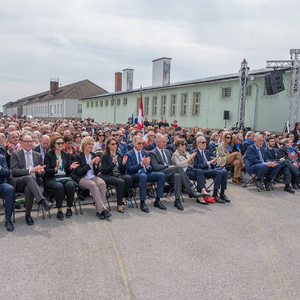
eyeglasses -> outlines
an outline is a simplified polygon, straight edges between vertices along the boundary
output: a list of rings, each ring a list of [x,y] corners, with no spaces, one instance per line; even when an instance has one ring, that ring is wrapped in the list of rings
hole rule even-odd
[[[117,143],[110,143],[111,146],[113,146],[117,145]]]
[[[181,146],[186,146],[186,143],[182,143]]]
[[[63,142],[58,142],[55,144],[59,145],[63,145]]]
[[[119,134],[113,134],[110,136],[114,137],[119,136]]]
[[[233,139],[231,137],[227,136],[226,139]]]
[[[86,145],[93,146],[94,146],[94,143],[89,143]]]
[[[207,142],[199,142],[202,144],[207,144]]]
[[[79,135],[77,136],[74,137],[76,138],[81,138],[81,136]]]
[[[142,142],[137,142],[138,145],[144,144],[143,145],[146,143]]]
[[[104,137],[106,135],[100,134],[97,136]]]

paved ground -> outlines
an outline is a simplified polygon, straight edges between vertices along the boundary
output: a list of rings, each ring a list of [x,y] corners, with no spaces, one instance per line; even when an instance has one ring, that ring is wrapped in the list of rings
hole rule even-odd
[[[300,256],[300,234],[299,225],[300,203],[300,190],[293,195],[283,192],[283,185],[276,186],[274,191],[258,193],[253,186],[246,189],[230,184],[226,195],[233,201],[229,204],[211,204],[207,206],[197,204],[195,200],[186,199],[183,213],[174,208],[172,199],[166,199],[162,202],[168,207],[167,212],[153,208],[152,201],[148,201],[149,214],[142,213],[139,209],[126,209],[124,214],[117,213],[115,203],[112,206],[113,215],[110,221],[97,219],[92,205],[83,207],[83,215],[74,216],[70,219],[59,221],[55,216],[55,210],[51,211],[52,218],[43,220],[35,211],[32,215],[36,223],[32,227],[26,226],[23,214],[17,214],[14,233],[8,233],[4,227],[0,228],[1,280],[0,299],[247,299],[300,299],[300,282],[299,278]]]

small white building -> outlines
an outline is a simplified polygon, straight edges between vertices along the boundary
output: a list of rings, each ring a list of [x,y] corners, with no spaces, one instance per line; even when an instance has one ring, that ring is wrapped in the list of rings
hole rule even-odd
[[[70,118],[74,115],[75,118],[81,119],[82,115],[82,104],[80,99],[106,93],[108,92],[87,79],[74,83],[59,87],[59,83],[58,79],[50,78],[50,90],[23,98],[3,105],[3,113],[8,116],[13,115],[21,116],[22,115],[31,115],[36,118]]]

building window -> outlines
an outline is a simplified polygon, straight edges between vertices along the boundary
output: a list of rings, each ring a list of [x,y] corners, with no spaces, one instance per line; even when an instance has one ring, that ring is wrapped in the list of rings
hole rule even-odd
[[[114,106],[114,101],[116,100],[112,99],[111,100],[111,106]]]
[[[152,113],[153,115],[157,115],[158,102],[157,97],[153,97],[153,109]]]
[[[147,115],[149,114],[149,97],[145,97],[144,104],[144,114]]]
[[[123,101],[123,105],[127,105],[127,98],[124,98]]]
[[[92,100],[91,104],[91,108],[94,106],[94,102]]]
[[[105,100],[105,106],[108,106],[108,100]]]
[[[252,85],[250,85],[246,87],[246,96],[251,96],[252,94]]]
[[[95,107],[98,107],[98,101],[95,101]]]
[[[56,105],[54,105],[54,114],[56,114]]]
[[[200,111],[200,93],[194,93],[193,106],[193,115],[199,115]]]
[[[167,98],[166,96],[162,96],[161,99],[161,115],[166,115],[167,103]]]
[[[100,103],[100,107],[103,107],[103,100],[101,100]]]
[[[117,99],[117,105],[120,105],[121,102],[120,99]]]
[[[82,112],[82,104],[78,104],[78,114],[81,114]]]
[[[170,114],[172,115],[176,115],[177,99],[177,95],[171,95],[171,110]]]
[[[87,102],[86,105],[87,109],[89,106],[89,102]]]
[[[57,106],[57,113],[59,113],[59,103]]]
[[[227,98],[231,97],[231,88],[229,87],[227,88],[222,88],[222,98]]]
[[[188,99],[188,94],[182,94],[181,109],[181,115],[187,115]]]

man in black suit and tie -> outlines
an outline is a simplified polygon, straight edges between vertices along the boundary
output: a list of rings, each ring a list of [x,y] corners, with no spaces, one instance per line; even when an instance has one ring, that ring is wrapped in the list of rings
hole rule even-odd
[[[265,187],[269,192],[272,188],[271,184],[271,180],[276,178],[278,173],[281,168],[280,164],[274,161],[270,161],[265,152],[264,147],[263,149],[264,140],[263,136],[260,134],[254,137],[254,144],[248,147],[245,154],[245,168],[247,173],[251,174],[256,173],[257,175],[256,184],[259,188],[263,190],[264,188],[262,184],[262,180],[264,179],[266,173],[268,172],[268,175],[265,181]]]
[[[165,210],[166,208],[161,202],[160,200],[163,196],[163,192],[165,181],[165,174],[161,172],[153,172],[152,167],[150,164],[150,158],[148,154],[145,150],[142,150],[144,143],[145,143],[142,137],[136,135],[133,139],[133,143],[134,149],[133,149],[126,153],[128,159],[126,165],[126,174],[130,175],[132,179],[133,183],[139,183],[140,203],[140,209],[148,214],[149,210],[145,203],[146,197],[146,190],[147,182],[157,182],[156,195],[156,199],[154,203],[154,207]]]
[[[225,192],[227,185],[228,172],[224,169],[214,169],[217,158],[211,159],[209,152],[206,148],[207,142],[204,136],[199,136],[197,139],[197,148],[191,152],[197,153],[194,159],[194,168],[202,169],[205,177],[210,178],[215,178],[214,184],[214,188],[213,197],[215,198],[216,202],[221,203],[230,202],[230,200],[226,197]],[[220,197],[218,195],[218,191],[221,186]]]
[[[39,145],[33,148],[32,149],[32,150],[37,152],[41,154],[42,156],[42,162],[44,162],[44,159],[45,155],[48,151],[50,143],[50,137],[48,135],[44,134],[43,134]]]
[[[41,183],[41,179],[40,177],[44,175],[44,170],[45,166],[43,166],[42,161],[42,155],[32,150],[32,138],[28,135],[24,135],[22,142],[22,148],[24,149],[13,151],[11,157],[11,174],[12,176],[10,181],[16,192],[25,192],[25,200],[26,214],[25,219],[28,225],[33,225],[34,222],[30,215],[34,199],[35,198],[38,204],[43,205],[47,211],[52,208],[52,204],[45,199],[39,187],[39,183]]]
[[[174,183],[175,195],[175,199],[174,206],[183,211],[183,207],[180,200],[180,196],[182,185],[186,188],[190,198],[196,198],[204,196],[203,194],[195,191],[191,188],[192,185],[187,175],[181,166],[176,166],[172,165],[171,156],[169,151],[165,149],[167,142],[167,138],[158,132],[156,135],[156,141],[157,147],[149,153],[153,170],[157,172],[161,172],[165,174],[167,180],[172,180]]]

